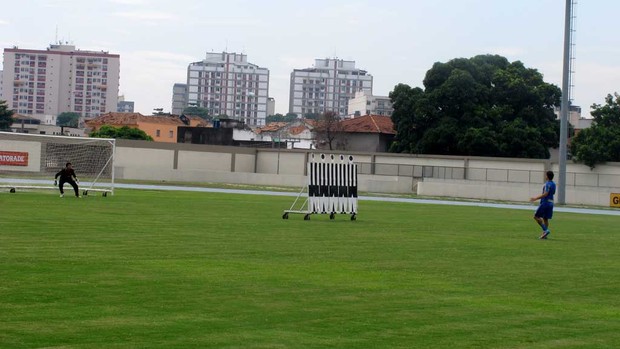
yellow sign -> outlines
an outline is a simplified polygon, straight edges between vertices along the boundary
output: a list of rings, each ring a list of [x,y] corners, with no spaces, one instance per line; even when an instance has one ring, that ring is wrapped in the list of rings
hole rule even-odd
[[[611,193],[610,196],[610,207],[616,207],[620,208],[620,193]]]

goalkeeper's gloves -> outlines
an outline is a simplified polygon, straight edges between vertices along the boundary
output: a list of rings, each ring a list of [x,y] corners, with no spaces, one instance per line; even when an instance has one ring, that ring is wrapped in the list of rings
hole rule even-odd
[[[55,178],[54,182],[54,186],[58,185],[57,184],[57,180]]]
[[[76,176],[75,181],[75,182],[79,184],[79,180]]]

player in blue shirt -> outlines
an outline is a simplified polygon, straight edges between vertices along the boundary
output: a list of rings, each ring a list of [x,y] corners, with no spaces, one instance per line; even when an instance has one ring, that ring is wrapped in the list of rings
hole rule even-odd
[[[548,235],[551,233],[549,229],[549,220],[553,217],[554,195],[556,191],[556,185],[553,181],[554,175],[553,171],[547,171],[545,176],[546,182],[543,188],[543,193],[540,195],[529,199],[533,202],[540,199],[540,203],[534,215],[534,220],[539,224],[543,232],[539,239],[547,239]]]

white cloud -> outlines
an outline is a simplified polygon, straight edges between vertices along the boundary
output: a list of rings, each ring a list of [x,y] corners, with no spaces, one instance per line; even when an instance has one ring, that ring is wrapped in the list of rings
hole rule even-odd
[[[605,65],[592,62],[579,62],[575,68],[574,85],[574,99],[582,106],[584,110],[588,109],[594,103],[604,103],[604,99],[609,93],[620,92],[620,67],[611,65]]]
[[[9,23],[10,22],[0,19],[0,25],[8,25]]]
[[[121,60],[121,80],[120,89],[127,99],[137,102],[135,106],[136,111],[148,115],[156,108],[163,108],[166,112],[171,110],[172,88],[174,83],[185,83],[188,64],[197,59],[192,56],[162,51],[133,51],[131,52],[120,52]]]
[[[142,5],[147,4],[147,1],[145,0],[109,0],[110,2],[118,4],[127,5]]]
[[[527,49],[520,47],[488,47],[490,48],[485,48],[485,53],[501,55],[510,59],[514,59],[517,57],[521,57],[527,53]]]
[[[161,12],[152,12],[134,11],[132,12],[119,12],[114,14],[115,16],[127,19],[135,20],[140,21],[150,21],[171,20],[175,20],[179,18],[177,16],[169,13]]]
[[[139,56],[147,59],[153,61],[175,63],[182,63],[186,66],[191,62],[196,61],[196,57],[189,55],[180,54],[163,51],[151,51],[143,50],[141,51],[136,51],[131,53],[131,55]]]
[[[61,8],[66,6],[70,4],[71,2],[71,0],[47,0],[43,5],[43,7],[50,8]]]
[[[307,56],[279,56],[279,60],[281,64],[279,65],[284,69],[288,71],[292,71],[294,69],[299,69],[308,68],[313,66],[317,57]]]
[[[242,27],[250,27],[255,28],[258,26],[264,25],[265,23],[259,20],[251,18],[214,18],[210,19],[203,19],[196,21],[190,24],[195,26],[218,27],[233,27],[237,28]]]

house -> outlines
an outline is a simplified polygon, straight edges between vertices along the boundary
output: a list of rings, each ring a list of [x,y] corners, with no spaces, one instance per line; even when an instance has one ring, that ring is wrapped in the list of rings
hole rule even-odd
[[[39,118],[29,115],[17,114],[13,114],[13,123],[10,127],[11,132],[47,135],[57,135],[81,137],[85,136],[86,134],[84,130],[79,128],[66,127],[46,124],[41,122]]]
[[[157,142],[176,143],[177,137],[178,127],[187,125],[179,117],[171,115],[155,116],[146,116],[139,113],[125,113],[111,112],[99,116],[86,122],[87,126],[94,131],[98,130],[101,126],[106,125],[117,127],[121,127],[126,126],[140,129],[150,136]],[[191,126],[191,118],[190,123]]]
[[[291,149],[312,149],[314,143],[313,124],[310,120],[300,119],[289,123],[283,122],[274,122],[270,123],[265,126],[256,129],[256,134],[260,136],[262,140],[271,140],[275,142],[279,142],[286,143],[286,148]]]
[[[387,152],[396,135],[393,123],[389,116],[377,115],[368,115],[349,119],[342,120],[332,126],[332,149],[351,151],[370,152]],[[317,137],[323,140],[316,147],[320,149],[330,149],[328,144],[325,142],[326,137]]]

